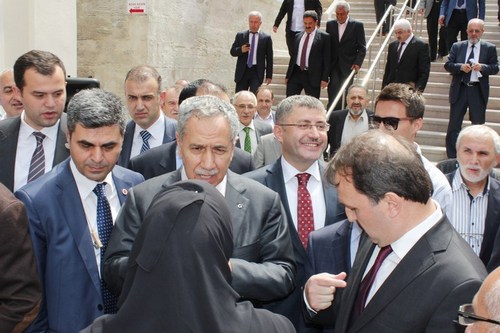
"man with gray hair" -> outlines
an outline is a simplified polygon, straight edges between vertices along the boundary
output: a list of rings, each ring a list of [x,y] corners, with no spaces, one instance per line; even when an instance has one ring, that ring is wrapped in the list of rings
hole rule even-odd
[[[229,264],[232,269],[232,285],[242,298],[255,301],[260,304],[283,298],[288,295],[295,285],[295,262],[285,213],[278,194],[255,181],[231,172],[228,168],[233,156],[234,144],[238,131],[238,120],[234,108],[228,103],[214,96],[197,96],[186,99],[180,106],[176,138],[183,163],[180,169],[148,180],[131,190],[127,200],[118,217],[110,242],[103,270],[106,281],[117,295],[121,292],[127,268],[129,254],[140,226],[147,210],[155,195],[165,187],[179,180],[198,179],[208,182],[217,188],[226,198],[232,218],[234,239],[234,251]]]
[[[253,11],[248,14],[249,29],[242,32],[238,32],[232,45],[229,53],[234,57],[238,57],[236,65],[234,80],[236,84],[235,92],[248,89],[256,95],[258,89],[264,81],[264,71],[265,73],[265,82],[267,86],[272,82],[273,68],[273,48],[271,36],[261,31],[260,27],[262,23],[262,14],[257,11]]]
[[[96,318],[106,313],[116,313],[116,298],[111,294],[102,278],[101,267],[114,220],[131,187],[143,181],[143,177],[139,174],[115,165],[122,145],[126,119],[126,111],[120,99],[112,94],[99,89],[81,90],[74,96],[68,105],[67,120],[67,141],[71,156],[49,172],[18,190],[15,194],[26,205],[29,221],[29,225],[37,266],[43,289],[43,300],[39,315],[26,332],[75,332],[86,327]]]
[[[415,91],[424,92],[430,73],[430,53],[428,44],[414,35],[412,29],[411,23],[405,19],[399,19],[394,24],[394,33],[397,40],[393,41],[388,48],[387,59],[383,79],[382,88],[391,83],[405,83],[411,85]]]
[[[459,169],[446,175],[452,187],[452,199],[451,212],[449,217],[452,224],[455,228],[469,244],[485,265],[490,272],[500,265],[500,181],[490,176],[490,172],[500,161],[500,137],[497,132],[485,125],[474,125],[463,128],[458,137],[456,146]]]

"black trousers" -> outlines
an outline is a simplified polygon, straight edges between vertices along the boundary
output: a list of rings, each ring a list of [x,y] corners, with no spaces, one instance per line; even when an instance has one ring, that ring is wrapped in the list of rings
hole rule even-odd
[[[436,61],[436,54],[439,54],[440,56],[444,56],[448,54],[446,30],[445,26],[439,27],[438,23],[441,0],[434,0],[431,10],[428,15],[426,19],[426,23],[429,41],[430,55],[431,61]],[[438,29],[439,31],[439,50],[438,47]]]
[[[396,5],[397,1],[398,0],[374,0],[374,4],[376,19],[376,20],[378,24],[381,20],[383,16],[389,5]],[[383,33],[387,33],[390,27],[390,23],[389,16],[384,23],[382,31]]]
[[[244,73],[243,77],[240,81],[236,83],[235,92],[241,91],[244,90],[249,90],[256,94],[259,87],[260,87],[261,83],[258,77],[257,72],[257,66],[255,65],[250,68],[247,67]]]
[[[297,95],[301,94],[302,90],[304,90],[305,94],[311,96],[315,97],[319,99],[321,91],[320,81],[318,86],[314,86],[310,84],[309,74],[307,70],[301,71],[299,67],[296,64],[293,72],[287,83],[286,90],[286,96],[288,97],[293,95]]]
[[[450,50],[452,45],[457,41],[457,36],[459,32],[461,36],[461,41],[467,40],[467,23],[468,25],[467,15],[465,10],[459,10],[455,9],[453,12],[451,17],[447,26],[447,30],[448,50]]]
[[[290,31],[286,31],[286,35],[285,36],[286,38],[286,42],[288,50],[290,57],[291,57],[294,50],[295,36],[300,32]]]
[[[331,104],[332,104],[334,99],[340,90],[342,85],[348,76],[343,76],[340,70],[334,68],[331,73],[330,81],[328,85],[328,103],[327,108],[330,108]],[[341,110],[345,108],[346,103],[343,103],[343,97],[338,102],[334,108],[334,110]],[[352,78],[347,88],[352,84],[353,80]],[[343,92],[346,96],[347,89]]]

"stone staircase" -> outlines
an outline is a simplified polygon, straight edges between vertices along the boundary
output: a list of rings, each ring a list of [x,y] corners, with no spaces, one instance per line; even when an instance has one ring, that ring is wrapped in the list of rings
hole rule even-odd
[[[423,154],[430,160],[435,162],[446,159],[445,146],[445,138],[448,121],[449,109],[448,95],[451,77],[443,68],[446,58],[432,63],[430,77],[424,95],[426,102],[426,109],[423,129],[418,133],[416,141],[422,149]],[[349,2],[351,6],[350,16],[357,20],[364,22],[367,42],[376,28],[375,15],[373,4],[373,0],[354,0]],[[490,76],[490,97],[487,108],[486,125],[490,126],[500,133],[500,75]],[[273,81],[271,87],[278,102],[285,97],[285,88],[284,81],[289,59],[287,50],[275,50]],[[483,39],[495,44],[500,55],[500,26],[498,26],[496,2],[486,1],[485,33]],[[427,35],[424,19],[421,32],[417,27],[415,34],[422,39],[427,40]],[[361,79],[370,65],[367,56],[359,74]],[[376,96],[381,85],[381,78],[377,78],[372,96]],[[321,96],[322,102],[327,103],[327,94],[325,89]],[[384,62],[387,55],[383,55],[380,65],[383,74]],[[467,114],[463,125],[470,124]],[[380,45],[381,39],[375,39],[374,45]],[[402,6],[403,0],[398,0],[398,5]],[[323,23],[330,18],[323,16]],[[322,30],[326,26],[322,23]]]

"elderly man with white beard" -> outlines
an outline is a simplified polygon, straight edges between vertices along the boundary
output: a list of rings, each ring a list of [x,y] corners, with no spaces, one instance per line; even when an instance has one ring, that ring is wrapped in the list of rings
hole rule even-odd
[[[472,125],[461,130],[456,145],[459,169],[446,175],[451,184],[453,196],[451,213],[449,219],[455,228],[471,246],[474,251],[480,258],[490,272],[500,265],[500,182],[489,175],[491,171],[500,161],[500,137],[497,132],[485,125]]]

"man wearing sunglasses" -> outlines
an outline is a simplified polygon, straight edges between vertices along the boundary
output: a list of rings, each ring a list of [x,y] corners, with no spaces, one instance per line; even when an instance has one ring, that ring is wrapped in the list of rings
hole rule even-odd
[[[500,267],[489,274],[484,281],[475,296],[472,304],[465,304],[460,306],[458,312],[458,322],[460,325],[467,326],[466,333],[491,333],[500,332]]]
[[[425,102],[421,94],[414,92],[409,85],[392,83],[386,86],[380,93],[375,102],[375,113],[371,120],[372,127],[381,129],[401,136],[410,142],[414,143],[418,152],[431,179],[433,187],[432,198],[437,201],[448,216],[450,212],[452,196],[451,188],[447,179],[444,174],[433,165],[427,158],[422,155],[420,148],[415,141],[417,133],[423,126],[423,119],[425,108]]]

